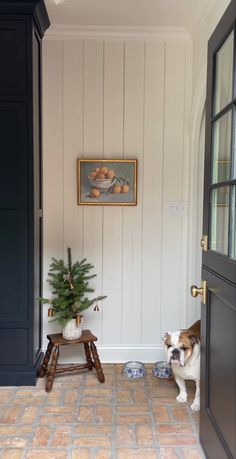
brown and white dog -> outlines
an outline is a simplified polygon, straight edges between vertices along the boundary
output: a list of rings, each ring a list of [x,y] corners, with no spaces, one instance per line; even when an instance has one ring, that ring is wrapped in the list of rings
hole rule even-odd
[[[190,407],[194,411],[199,411],[200,407],[200,319],[189,328],[189,329],[171,332],[166,332],[163,336],[164,344],[167,355],[167,362],[171,365],[174,377],[179,389],[179,394],[176,398],[176,400],[183,403],[187,402],[187,393],[185,384],[185,380],[194,380],[196,384],[196,391],[194,400]]]

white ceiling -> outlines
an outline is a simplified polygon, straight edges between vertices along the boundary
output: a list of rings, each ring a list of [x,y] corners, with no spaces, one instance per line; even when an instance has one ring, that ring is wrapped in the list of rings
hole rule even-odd
[[[129,27],[185,27],[190,33],[198,22],[206,9],[213,0],[67,0],[57,5],[51,0],[45,0],[51,24],[57,24],[85,26],[106,26]]]

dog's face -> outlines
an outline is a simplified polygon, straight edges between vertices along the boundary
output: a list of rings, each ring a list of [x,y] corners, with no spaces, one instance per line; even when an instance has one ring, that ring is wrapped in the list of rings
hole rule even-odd
[[[176,364],[182,367],[186,365],[187,360],[191,357],[193,353],[194,347],[199,342],[198,337],[194,335],[192,331],[185,330],[187,331],[166,332],[163,337],[165,349],[167,353],[167,360],[168,364]]]

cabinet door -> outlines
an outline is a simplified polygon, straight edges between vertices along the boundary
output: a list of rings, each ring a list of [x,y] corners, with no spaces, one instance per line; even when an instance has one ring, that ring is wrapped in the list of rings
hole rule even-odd
[[[13,20],[0,20],[0,51],[1,61],[0,84],[0,96],[6,98],[10,96],[13,98],[17,96],[23,97],[26,95],[27,81],[27,63],[26,30],[26,22],[22,20],[15,21]]]
[[[0,259],[0,289],[1,293],[0,310],[0,323],[9,322],[22,322],[27,320],[28,290],[28,222],[27,210],[28,206],[27,194],[28,178],[27,174],[28,166],[27,141],[26,105],[22,102],[0,102],[0,124],[1,128],[0,145],[0,249],[1,256]]]

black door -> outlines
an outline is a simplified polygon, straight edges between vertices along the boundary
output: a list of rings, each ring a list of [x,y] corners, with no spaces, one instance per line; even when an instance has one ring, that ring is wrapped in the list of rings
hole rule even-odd
[[[233,0],[230,4],[210,39],[208,45],[208,60],[206,124],[205,174],[204,189],[203,242],[202,273],[203,285],[199,292],[203,295],[201,314],[201,327],[202,331],[201,384],[200,440],[208,459],[217,459],[236,458],[236,45],[236,0]],[[206,285],[206,297],[203,296]]]

